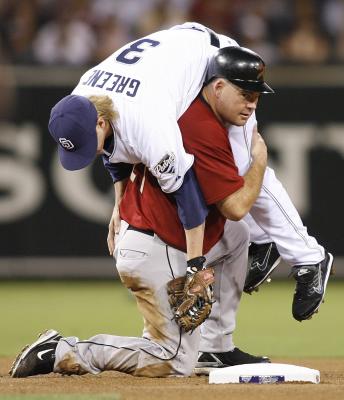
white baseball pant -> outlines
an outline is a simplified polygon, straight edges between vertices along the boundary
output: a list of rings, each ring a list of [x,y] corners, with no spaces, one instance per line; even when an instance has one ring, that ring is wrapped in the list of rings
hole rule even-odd
[[[285,262],[291,265],[305,265],[317,263],[324,259],[325,254],[322,246],[318,244],[316,239],[310,236],[288,194],[281,183],[276,177],[274,171],[268,167],[265,173],[262,188],[259,195],[250,212],[244,219],[249,226],[250,230],[250,241],[260,244],[262,243],[275,242],[279,252]],[[231,126],[229,130],[229,136],[236,164],[238,167],[240,175],[244,175],[249,168],[251,160],[251,148],[252,132],[256,119],[253,114],[244,127]]]

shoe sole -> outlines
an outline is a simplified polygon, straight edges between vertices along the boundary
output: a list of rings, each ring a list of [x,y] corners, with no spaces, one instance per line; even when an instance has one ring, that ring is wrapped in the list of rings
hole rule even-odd
[[[263,279],[261,279],[258,283],[251,287],[247,289],[244,289],[244,292],[248,294],[252,294],[253,291],[257,291],[258,287],[267,280],[269,279],[269,277],[276,267],[280,264],[281,260],[281,257],[279,257],[274,263],[266,274]]]
[[[224,368],[225,366],[221,367],[204,367],[194,368],[194,374],[198,376],[208,376],[212,370],[218,370],[220,368]]]
[[[200,376],[205,375],[209,375],[210,372],[214,370],[218,370],[219,369],[237,365],[245,365],[243,364],[227,365],[209,362],[198,362],[195,367],[193,371],[195,375]],[[267,363],[271,363],[270,359],[267,356],[265,362],[261,362],[262,364]]]
[[[194,367],[194,374],[198,376],[205,375],[209,375],[210,372],[214,370],[218,370],[218,369],[227,367],[227,365],[219,364],[215,362],[214,363],[210,362],[199,362],[196,365],[195,369]]]
[[[18,367],[23,359],[30,353],[33,348],[40,344],[42,344],[49,341],[53,339],[57,336],[59,336],[59,334],[56,330],[49,329],[39,335],[38,339],[32,344],[30,345],[26,345],[18,355],[13,363],[10,372],[9,370],[9,375],[14,378],[16,377],[15,375]]]
[[[334,274],[333,263],[333,255],[330,253],[328,253],[329,259],[328,265],[328,269],[325,277],[324,286],[324,290],[320,301],[318,305],[311,313],[299,320],[299,322],[302,322],[304,320],[311,319],[314,314],[318,312],[318,310],[323,302],[324,302],[324,299],[326,291],[328,280],[330,275],[333,274]]]

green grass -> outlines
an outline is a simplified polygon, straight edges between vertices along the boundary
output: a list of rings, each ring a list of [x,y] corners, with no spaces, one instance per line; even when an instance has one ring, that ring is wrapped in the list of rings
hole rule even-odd
[[[142,320],[138,313],[135,300],[119,282],[109,281],[28,281],[6,282],[2,281],[0,285],[1,326],[7,328],[0,331],[0,355],[12,355],[18,352],[18,349],[27,343],[32,342],[38,333],[48,328],[53,328],[58,330],[66,336],[77,336],[84,339],[99,333],[107,333],[119,335],[141,335]]]
[[[26,344],[33,341],[39,332],[51,327],[62,332],[64,336],[74,335],[84,339],[98,333],[106,333],[120,335],[140,336],[142,328],[142,320],[136,309],[136,303],[128,292],[119,282],[103,281],[26,281],[0,281],[0,308],[1,322],[0,339],[0,356],[13,356]],[[311,320],[300,323],[294,320],[291,315],[291,304],[294,287],[293,281],[281,282],[274,281],[270,284],[265,284],[259,293],[255,293],[251,296],[244,294],[238,315],[235,336],[236,345],[246,351],[268,355],[272,357],[335,357],[344,356],[344,346],[342,346],[342,333],[344,329],[344,314],[342,310],[344,287],[344,281],[330,282],[327,289],[326,302],[321,307],[320,313]]]
[[[310,320],[299,322],[293,319],[291,312],[291,307],[295,284],[291,281],[281,282],[273,281],[269,284],[264,284],[260,291],[251,295],[243,295],[237,319],[237,329],[234,336],[236,345],[244,350],[249,350],[256,353],[265,354],[276,357],[344,357],[343,339],[344,325],[343,301],[344,281],[329,282],[326,293],[325,303],[321,305],[319,312]]]

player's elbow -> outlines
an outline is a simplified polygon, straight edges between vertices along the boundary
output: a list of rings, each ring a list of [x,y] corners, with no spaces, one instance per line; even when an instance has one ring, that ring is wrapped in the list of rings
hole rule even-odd
[[[229,219],[233,221],[240,221],[247,213],[248,212],[240,208],[239,208],[235,210],[231,210],[230,212],[227,212],[227,215],[223,215],[228,219]]]
[[[244,212],[236,212],[238,213],[233,213],[230,219],[234,221],[239,221],[244,218],[244,216],[248,213]]]
[[[234,221],[239,221],[247,214],[249,210],[245,206],[238,204],[228,204],[225,202],[221,202],[223,203],[218,203],[217,206],[222,215],[227,219]]]

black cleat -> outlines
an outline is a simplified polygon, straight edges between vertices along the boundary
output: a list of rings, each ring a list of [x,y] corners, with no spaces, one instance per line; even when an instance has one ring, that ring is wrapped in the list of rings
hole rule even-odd
[[[280,263],[281,259],[275,243],[271,242],[271,243],[262,244],[258,244],[252,243],[249,248],[249,253],[252,257],[252,261],[250,266],[249,266],[243,291],[250,294],[254,291],[258,291],[258,287],[264,282],[269,279],[269,276],[278,265]]]
[[[222,368],[232,366],[245,364],[262,363],[270,363],[270,358],[263,356],[254,356],[244,352],[239,349],[240,348],[235,347],[232,351],[221,353],[210,353],[204,352],[200,354],[197,362],[194,371],[196,375],[209,375],[210,371],[218,368]]]
[[[292,311],[293,316],[296,320],[301,321],[311,319],[314,313],[317,313],[320,306],[324,299],[328,279],[332,269],[333,257],[331,253],[326,252],[324,260],[317,264],[311,265],[294,266],[292,269],[292,274],[296,281],[296,287],[293,300]]]
[[[38,339],[32,344],[26,346],[16,358],[9,373],[12,378],[22,378],[24,377],[42,374],[47,374],[54,371],[53,370],[55,359],[55,352],[58,342],[61,338],[60,334],[54,330],[48,330],[39,335]]]

